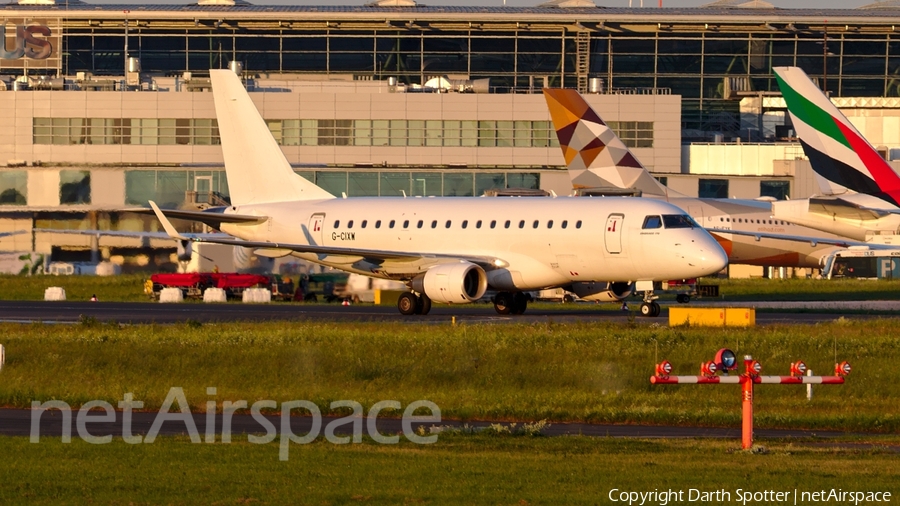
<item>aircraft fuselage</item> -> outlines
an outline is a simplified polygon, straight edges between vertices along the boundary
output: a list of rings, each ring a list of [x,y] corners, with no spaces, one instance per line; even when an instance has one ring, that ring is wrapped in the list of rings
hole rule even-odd
[[[460,261],[433,257],[485,258],[489,286],[499,290],[526,290],[560,286],[576,281],[634,281],[680,279],[712,274],[722,269],[727,261],[721,246],[702,228],[688,226],[645,228],[647,216],[684,216],[684,212],[662,201],[626,198],[381,198],[319,200],[247,205],[229,208],[229,212],[270,217],[265,223],[253,225],[223,224],[222,231],[245,240],[279,243],[308,244],[370,250],[422,252],[422,259],[369,260],[364,257],[291,253],[297,257],[336,268],[377,277],[409,281],[437,263]]]

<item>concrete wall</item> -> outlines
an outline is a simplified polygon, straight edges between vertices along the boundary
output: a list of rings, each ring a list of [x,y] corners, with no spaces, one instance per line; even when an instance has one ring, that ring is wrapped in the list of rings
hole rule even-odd
[[[19,91],[0,93],[0,110],[11,120],[0,126],[0,164],[11,160],[60,164],[143,164],[222,163],[219,146],[174,145],[33,145],[33,118],[215,118],[212,93],[190,92]],[[379,93],[355,93],[336,87],[337,92],[260,92],[250,94],[266,119],[409,119],[549,121],[549,114],[542,94],[388,93],[384,86]],[[285,146],[283,150],[292,163],[332,164],[445,165],[492,166],[562,166],[564,161],[559,148],[348,146]],[[586,99],[606,121],[654,121],[654,148],[635,148],[635,155],[655,172],[680,173],[680,97],[672,95],[587,95]]]

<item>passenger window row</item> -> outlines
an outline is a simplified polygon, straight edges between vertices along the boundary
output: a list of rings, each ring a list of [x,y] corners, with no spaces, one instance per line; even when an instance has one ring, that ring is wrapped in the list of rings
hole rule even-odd
[[[732,222],[736,223],[759,224],[763,224],[776,225],[787,226],[789,223],[779,220],[753,219],[744,218],[740,218],[720,217],[720,222]]]
[[[541,220],[533,220],[530,226],[534,229],[541,228]],[[559,228],[563,229],[567,229],[569,224],[569,220],[562,220],[559,224]],[[425,225],[425,221],[420,219],[415,223],[415,227],[421,230]],[[467,229],[469,226],[469,220],[462,220],[460,224],[460,229]],[[547,229],[553,229],[555,224],[554,220],[547,220],[545,225]],[[474,225],[474,229],[481,229],[484,223],[483,220],[477,220]],[[498,224],[498,220],[491,220],[488,225],[490,229],[495,229]],[[362,220],[359,224],[359,228],[364,229],[368,227],[368,220]],[[512,220],[506,220],[503,223],[503,228],[508,229],[512,226]],[[346,224],[346,229],[352,229],[355,224],[355,220],[349,220]],[[433,229],[438,228],[438,220],[431,220],[429,226]],[[386,228],[393,229],[397,223],[396,220],[390,220]],[[517,224],[518,228],[522,229],[526,227],[526,220],[520,220]],[[376,220],[374,223],[374,229],[380,229],[382,225],[382,220]],[[449,230],[452,226],[452,220],[446,220],[443,227]],[[404,220],[402,224],[403,229],[409,228],[410,224],[410,220]],[[574,226],[577,230],[582,227],[582,220],[577,220]],[[340,228],[341,224],[341,220],[334,220],[334,229]]]

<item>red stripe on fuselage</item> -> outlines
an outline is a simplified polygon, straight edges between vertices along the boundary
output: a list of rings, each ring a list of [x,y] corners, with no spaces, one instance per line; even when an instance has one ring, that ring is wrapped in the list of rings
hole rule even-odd
[[[897,202],[900,197],[900,178],[889,165],[868,143],[839,121],[834,120],[838,127],[848,140],[853,150],[860,158],[874,179],[879,188],[885,193],[890,196]]]

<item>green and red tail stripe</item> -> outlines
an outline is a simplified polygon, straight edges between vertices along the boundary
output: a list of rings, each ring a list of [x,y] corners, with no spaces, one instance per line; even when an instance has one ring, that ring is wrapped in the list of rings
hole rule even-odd
[[[817,87],[801,69],[794,67],[778,67],[774,69],[797,134],[814,170],[825,179],[860,193],[869,194],[896,205],[900,205],[900,177],[873,147]]]

